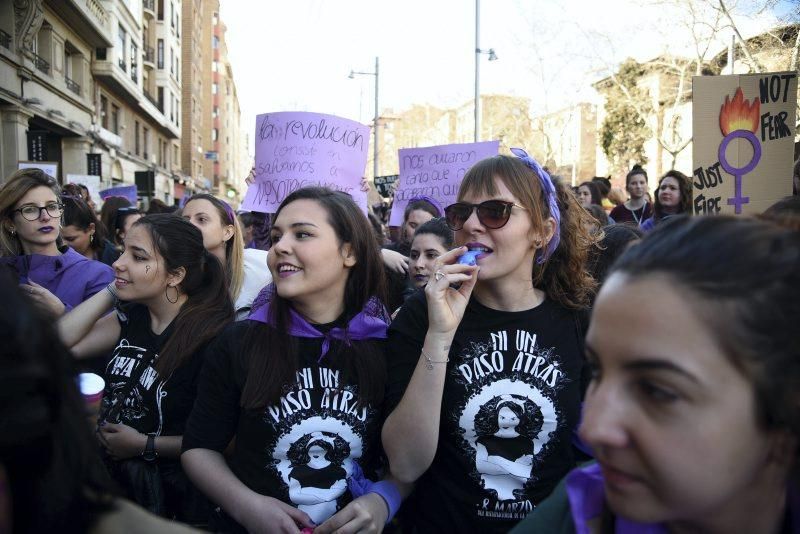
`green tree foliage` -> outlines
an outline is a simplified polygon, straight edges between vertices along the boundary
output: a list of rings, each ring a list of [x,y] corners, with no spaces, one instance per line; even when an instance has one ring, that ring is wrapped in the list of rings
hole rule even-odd
[[[645,73],[644,66],[629,58],[619,68],[608,80],[609,85],[606,93],[606,116],[600,128],[600,140],[603,151],[616,172],[626,172],[632,162],[643,164],[647,162],[644,149],[645,142],[653,135],[644,118],[652,112],[652,106],[646,90],[636,85]]]

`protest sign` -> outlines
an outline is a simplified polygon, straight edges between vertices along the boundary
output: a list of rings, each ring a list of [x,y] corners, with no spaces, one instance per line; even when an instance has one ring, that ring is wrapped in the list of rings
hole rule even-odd
[[[256,118],[254,183],[250,185],[242,205],[242,209],[273,214],[284,198],[297,189],[307,186],[324,186],[350,194],[365,213],[367,209],[366,192],[361,190],[361,183],[367,159],[369,144],[369,128],[357,122],[331,115],[303,112],[281,112],[260,115]]]
[[[41,169],[44,173],[57,180],[58,178],[58,162],[38,161],[18,161],[18,169],[22,169],[35,168]]]
[[[134,207],[138,204],[137,185],[130,185],[128,186],[119,186],[106,189],[99,192],[100,197],[105,201],[108,198],[112,196],[117,196],[127,198]]]
[[[760,214],[778,199],[791,194],[794,141],[796,124],[797,76],[793,71],[746,75],[693,77],[693,208],[695,214],[723,213],[734,214]]]
[[[86,186],[92,199],[98,199],[100,196],[99,192],[101,184],[101,179],[99,176],[87,175],[67,174],[66,179],[66,183],[80,184]]]
[[[472,165],[481,160],[498,154],[499,141],[488,141],[488,142],[442,145],[430,147],[399,149],[400,171],[399,185],[396,191],[389,224],[394,227],[402,225],[404,211],[410,200],[422,196],[432,197],[444,207],[455,202],[461,180]]]
[[[379,194],[383,197],[392,197],[394,193],[393,190],[393,186],[399,177],[399,175],[389,175],[385,176],[378,176],[374,178],[374,184]]]

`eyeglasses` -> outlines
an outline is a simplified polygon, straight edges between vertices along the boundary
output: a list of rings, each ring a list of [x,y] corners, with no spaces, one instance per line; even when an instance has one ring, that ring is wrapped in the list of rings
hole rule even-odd
[[[525,209],[524,207],[509,201],[497,200],[489,200],[478,204],[460,203],[456,203],[446,207],[444,211],[447,224],[451,230],[456,231],[461,230],[475,209],[479,222],[484,226],[490,229],[498,229],[506,225],[510,217],[513,207]]]
[[[47,212],[50,217],[56,218],[60,217],[63,213],[64,208],[63,204],[53,202],[41,207],[33,205],[26,205],[13,211],[12,213],[19,212],[25,220],[34,221],[40,218],[43,210]]]

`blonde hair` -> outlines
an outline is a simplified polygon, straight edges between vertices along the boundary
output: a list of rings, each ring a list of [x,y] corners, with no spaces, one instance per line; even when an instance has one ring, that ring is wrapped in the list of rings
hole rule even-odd
[[[192,196],[184,205],[184,209],[191,201],[201,199],[209,201],[216,209],[223,225],[232,225],[234,229],[233,236],[227,241],[225,246],[226,254],[225,270],[228,283],[228,289],[233,303],[237,299],[244,283],[244,244],[241,227],[237,218],[230,207],[223,201],[209,194],[201,193]]]
[[[0,240],[0,256],[17,256],[23,254],[22,244],[19,238],[11,233],[10,224],[13,218],[13,211],[16,204],[31,190],[38,187],[46,187],[52,190],[58,201],[61,193],[60,188],[56,180],[37,168],[20,169],[12,174],[0,190]]]

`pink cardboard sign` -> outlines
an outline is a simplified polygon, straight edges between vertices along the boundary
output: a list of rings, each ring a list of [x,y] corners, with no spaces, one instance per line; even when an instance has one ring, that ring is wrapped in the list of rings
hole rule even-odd
[[[498,155],[499,141],[432,146],[434,147],[399,149],[400,172],[399,177],[399,186],[395,194],[390,220],[390,226],[402,226],[404,211],[410,200],[422,196],[431,197],[445,207],[455,202],[460,184],[467,171],[476,163],[485,158]]]
[[[248,189],[241,209],[267,213],[274,213],[285,198],[297,189],[308,186],[323,186],[350,194],[363,211],[367,211],[367,198],[360,186],[366,164],[369,145],[369,127],[354,121],[331,115],[305,112],[280,112],[259,115],[256,120],[255,143],[255,181]]]

